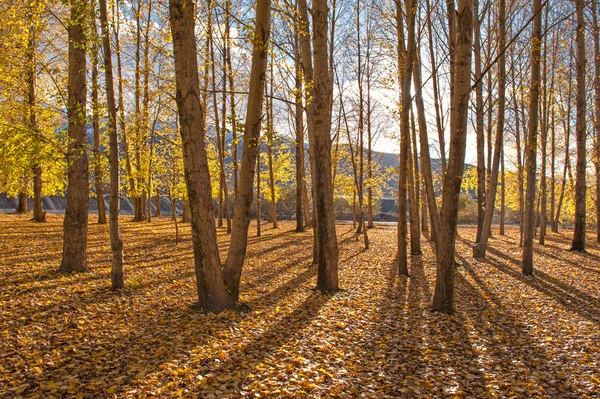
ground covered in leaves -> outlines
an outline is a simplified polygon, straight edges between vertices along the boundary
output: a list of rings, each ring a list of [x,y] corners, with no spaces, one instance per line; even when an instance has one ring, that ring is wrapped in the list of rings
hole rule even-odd
[[[191,397],[204,398],[245,397],[553,397],[595,397],[600,391],[600,247],[590,241],[588,254],[567,252],[571,232],[549,235],[546,247],[536,247],[536,268],[534,277],[522,277],[519,266],[518,229],[509,229],[507,237],[494,236],[487,261],[477,262],[470,258],[474,228],[459,228],[455,315],[447,316],[428,311],[434,287],[435,263],[429,242],[423,242],[425,254],[410,259],[410,278],[398,277],[395,265],[395,228],[382,225],[369,232],[372,249],[366,250],[356,241],[349,225],[339,225],[341,293],[326,296],[315,291],[316,267],[310,267],[312,232],[294,233],[292,223],[281,223],[279,230],[263,225],[263,236],[257,239],[252,228],[241,292],[248,311],[206,316],[191,309],[195,295],[189,224],[180,226],[182,242],[175,244],[174,222],[166,218],[154,219],[151,224],[122,221],[126,255],[126,288],[118,292],[110,291],[108,228],[90,222],[89,249],[91,272],[64,276],[55,273],[61,258],[62,217],[50,215],[47,224],[36,224],[16,215],[0,215],[0,397],[151,398]],[[222,230],[219,235],[224,257],[228,237]]]

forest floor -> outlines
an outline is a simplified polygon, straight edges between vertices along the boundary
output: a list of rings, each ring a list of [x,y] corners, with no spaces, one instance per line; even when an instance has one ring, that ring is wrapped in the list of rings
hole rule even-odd
[[[91,215],[88,250],[91,272],[71,275],[56,274],[61,255],[62,216],[48,215],[49,223],[35,224],[17,215],[0,215],[0,398],[31,397],[118,398],[335,397],[385,398],[390,397],[539,397],[562,398],[599,397],[600,386],[600,247],[590,239],[588,253],[568,253],[571,231],[548,235],[546,247],[535,246],[535,276],[522,277],[519,266],[518,229],[508,229],[506,238],[497,235],[491,240],[488,259],[479,263],[470,257],[475,228],[460,226],[457,252],[459,264],[456,275],[456,314],[450,316],[429,312],[435,279],[435,259],[429,242],[423,240],[424,255],[410,258],[410,278],[398,277],[395,263],[396,231],[391,225],[370,230],[371,249],[364,251],[362,241],[356,242],[350,225],[339,225],[341,293],[326,296],[315,291],[316,267],[311,267],[311,232],[295,233],[291,222],[282,222],[277,230],[264,223],[262,237],[256,239],[254,222],[250,229],[249,250],[242,280],[241,297],[250,309],[242,313],[230,311],[217,315],[198,313],[191,308],[195,295],[190,225],[180,225],[181,242],[175,243],[174,223],[167,218],[153,219],[152,223],[133,223],[124,217],[122,226],[126,259],[126,289],[111,292],[109,272],[111,260],[107,226],[97,225]],[[219,229],[223,257],[229,237]]]

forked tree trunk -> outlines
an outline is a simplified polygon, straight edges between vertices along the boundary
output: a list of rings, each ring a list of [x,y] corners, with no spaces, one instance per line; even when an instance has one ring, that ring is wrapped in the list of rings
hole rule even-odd
[[[68,173],[68,182],[67,205],[65,213],[63,228],[63,243],[62,260],[59,268],[59,272],[84,271],[89,270],[86,257],[87,245],[88,210],[89,197],[88,184],[88,159],[85,151],[86,141],[86,100],[87,96],[86,83],[86,50],[87,46],[84,27],[88,4],[85,0],[71,0],[70,4],[71,12],[70,16],[71,22],[68,32],[69,36],[68,91],[69,98],[68,107],[68,132],[69,142],[67,155]]]
[[[123,252],[123,243],[119,225],[120,203],[120,181],[119,158],[119,151],[117,129],[117,114],[115,100],[114,83],[110,37],[108,27],[106,0],[100,0],[100,15],[103,41],[105,80],[109,122],[110,158],[110,217],[109,221],[110,239],[112,254],[112,259],[111,280],[113,289],[118,289],[124,287],[124,276],[123,265],[124,261]]]
[[[204,110],[202,106],[197,63],[195,29],[195,4],[187,0],[171,0],[169,5],[175,65],[176,97],[180,123],[180,133],[182,137],[184,167],[191,212],[192,234],[197,291],[198,295],[198,306],[205,311],[218,312],[233,306],[235,301],[224,283],[219,252],[210,186],[210,179],[205,141]]]
[[[535,217],[534,213],[535,202],[537,151],[538,120],[539,102],[540,66],[540,50],[542,41],[541,24],[542,17],[541,10],[541,0],[534,0],[533,7],[533,13],[535,13],[532,36],[531,69],[531,78],[529,112],[529,122],[527,140],[527,146],[526,170],[527,176],[525,200],[525,208],[523,238],[522,274],[531,275],[533,272],[533,247],[535,224]]]
[[[586,92],[585,83],[586,65],[585,42],[585,25],[584,12],[585,4],[584,0],[576,0],[577,28],[577,55],[576,70],[577,92],[576,132],[577,152],[575,197],[575,220],[574,233],[571,248],[572,251],[585,251],[586,247],[585,243],[586,233],[586,119]]]
[[[455,44],[455,62],[450,64],[455,66],[455,72],[451,80],[452,91],[450,133],[451,133],[449,158],[443,181],[439,236],[438,236],[436,285],[433,299],[432,310],[447,313],[454,313],[455,241],[456,237],[458,212],[458,202],[464,169],[464,164],[467,130],[467,122],[470,87],[473,25],[473,17],[472,4],[470,0],[459,0],[456,18],[456,40],[451,39]]]

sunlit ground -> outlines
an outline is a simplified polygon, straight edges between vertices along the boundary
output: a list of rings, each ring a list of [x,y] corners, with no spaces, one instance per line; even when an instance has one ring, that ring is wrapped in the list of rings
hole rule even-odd
[[[592,397],[600,392],[600,247],[589,237],[587,254],[568,252],[572,232],[549,234],[546,247],[536,247],[534,277],[522,277],[519,266],[518,229],[509,229],[507,238],[496,235],[490,242],[488,261],[478,262],[470,259],[474,227],[459,228],[455,315],[449,316],[429,312],[435,277],[435,260],[429,243],[423,240],[424,256],[410,258],[410,278],[398,277],[395,265],[395,228],[388,226],[369,230],[371,249],[364,251],[362,241],[356,242],[350,225],[339,225],[341,293],[327,296],[314,291],[317,269],[311,266],[311,232],[295,233],[293,222],[283,222],[275,231],[265,222],[261,239],[255,237],[255,224],[251,225],[249,251],[242,279],[242,299],[250,308],[245,313],[227,312],[217,316],[200,314],[189,307],[196,300],[189,224],[180,226],[182,241],[176,245],[174,223],[168,218],[153,219],[152,223],[133,223],[125,216],[122,224],[126,258],[126,288],[118,292],[110,291],[110,256],[108,227],[95,224],[96,216],[91,215],[88,256],[92,272],[64,276],[55,273],[61,258],[62,216],[49,215],[49,223],[35,224],[17,215],[0,215],[0,398],[29,397],[199,397],[376,397]],[[224,259],[228,236],[220,229],[221,254]]]

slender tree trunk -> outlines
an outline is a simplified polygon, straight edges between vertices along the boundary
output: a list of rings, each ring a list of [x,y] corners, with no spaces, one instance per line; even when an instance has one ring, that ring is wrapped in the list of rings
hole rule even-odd
[[[161,215],[161,197],[159,191],[157,187],[157,191],[154,198],[156,210],[155,208],[155,217],[160,217]]]
[[[58,272],[85,271],[89,270],[86,258],[89,196],[88,185],[88,159],[85,151],[86,139],[85,122],[87,93],[86,86],[86,51],[87,45],[84,28],[86,13],[88,5],[85,1],[71,0],[71,23],[68,30],[69,41],[68,108],[68,133],[69,141],[67,157],[68,171],[68,182],[67,205],[65,213],[63,228],[63,245],[62,260]]]
[[[490,182],[486,196],[485,213],[484,223],[482,228],[480,240],[473,248],[473,256],[476,258],[485,258],[489,238],[491,233],[497,191],[503,135],[504,135],[505,101],[506,69],[506,62],[505,53],[501,52],[498,59],[498,111],[492,167],[490,178]],[[504,49],[506,45],[506,13],[505,0],[500,0],[498,13],[499,31],[499,48]]]
[[[246,254],[250,216],[250,212],[253,196],[253,184],[258,150],[267,66],[268,50],[271,20],[271,0],[258,0],[256,10],[256,24],[254,34],[254,49],[252,55],[252,61],[246,119],[243,140],[241,171],[237,196],[234,205],[233,224],[230,247],[224,267],[225,281],[229,292],[235,300],[239,300],[239,289],[242,270]]]
[[[267,112],[267,122],[268,156],[269,186],[271,199],[270,206],[270,217],[273,229],[278,228],[277,221],[276,196],[274,172],[273,146],[274,144],[274,128],[273,105],[273,96],[274,92],[273,87],[274,80],[273,79],[273,62],[272,60],[270,71],[270,84],[269,82],[270,96],[266,100],[268,105]]]
[[[231,54],[230,21],[230,0],[225,0],[225,39],[226,47],[225,49],[227,70],[228,72],[230,95],[230,107],[231,117],[233,160],[234,200],[238,194],[239,178],[238,163],[239,159],[238,152],[237,121],[235,98],[235,82],[231,58]]]
[[[525,203],[522,267],[522,273],[530,276],[533,272],[533,247],[535,224],[535,217],[534,213],[536,181],[537,147],[540,73],[540,58],[542,39],[541,25],[542,26],[541,0],[534,0],[533,7],[533,13],[535,13],[532,37],[531,68],[531,81],[529,109],[529,122],[527,138],[527,156],[526,161],[527,177]]]
[[[27,94],[28,124],[32,132],[36,132],[38,128],[36,109],[36,28],[33,19],[33,15],[31,15],[31,23],[29,31],[29,35],[27,49],[27,58],[28,63],[27,70]],[[42,169],[37,159],[32,168],[34,180],[34,185],[33,221],[36,222],[46,222],[42,204]]]
[[[219,254],[210,185],[210,178],[205,143],[204,110],[202,106],[197,63],[195,29],[195,5],[185,0],[171,0],[169,5],[175,65],[176,95],[180,125],[180,133],[182,137],[185,174],[191,211],[192,233],[195,269],[199,307],[206,311],[217,312],[233,306],[235,300],[233,295],[228,292],[224,282]]]
[[[600,31],[598,23],[597,10],[597,0],[592,0],[591,6],[592,8],[593,33],[594,47],[594,99],[595,119],[594,128],[596,140],[595,151],[596,195],[595,206],[596,204],[596,242],[600,242],[600,36]]]
[[[296,30],[294,36],[295,75],[295,137],[296,151],[295,155],[296,191],[296,213],[295,217],[296,221],[296,232],[301,232],[305,231],[304,220],[304,212],[303,195],[305,190],[303,173],[304,167],[304,130],[303,109],[302,94],[303,90],[300,54],[300,48],[297,16],[295,16],[295,22]]]
[[[442,175],[445,173],[446,161],[445,138],[441,99],[441,95],[439,89],[439,80],[436,61],[433,37],[433,32],[431,18],[426,18],[427,30],[428,30],[429,50],[430,61],[432,66],[432,78],[433,90],[434,104],[436,119],[436,124],[438,135],[438,141],[442,171]],[[433,10],[430,3],[430,0],[426,0],[426,6],[428,15],[432,15]]]
[[[473,26],[473,14],[471,0],[459,0],[456,17],[457,23],[457,30],[455,40],[451,39],[455,44],[455,62],[450,64],[455,66],[454,74],[451,80],[452,93],[451,102],[451,130],[450,150],[446,172],[443,179],[442,198],[442,205],[440,215],[440,226],[437,253],[437,268],[435,289],[432,306],[433,310],[453,314],[454,308],[455,244],[458,213],[458,202],[464,169],[464,163],[467,129],[467,120],[471,75],[471,65]]]
[[[421,165],[423,177],[423,185],[426,193],[425,197],[427,201],[427,206],[431,222],[431,237],[435,244],[436,252],[439,245],[440,222],[434,189],[428,138],[427,129],[427,124],[423,97],[422,92],[421,65],[420,57],[418,55],[415,59],[415,65],[413,71],[413,76],[415,87],[415,102],[417,110],[417,117],[419,129],[419,137],[421,157]]]
[[[398,76],[401,89],[400,134],[399,174],[398,187],[398,252],[397,257],[399,274],[408,276],[407,241],[406,203],[409,180],[408,175],[409,171],[410,131],[409,119],[411,104],[411,87],[413,63],[415,51],[415,24],[416,2],[409,0],[405,2],[404,12],[397,3],[396,15],[398,59]],[[407,43],[405,46],[403,14],[406,13]]]
[[[104,193],[102,169],[101,161],[102,153],[100,147],[100,121],[99,106],[98,61],[98,53],[100,50],[95,44],[92,53],[92,118],[94,149],[94,181],[96,192],[96,198],[98,214],[98,224],[107,224],[104,197]],[[93,28],[93,34],[95,35],[97,30],[94,19]]]
[[[476,137],[477,159],[477,222],[476,243],[480,243],[485,220],[486,210],[485,206],[486,199],[485,195],[486,191],[485,147],[484,120],[483,85],[481,59],[481,27],[483,16],[479,17],[478,1],[474,1],[474,6],[475,23],[474,32],[474,76],[476,83],[475,87],[476,101],[475,111],[476,117]],[[499,49],[504,49],[504,44],[499,44]],[[505,58],[503,54],[501,58]]]
[[[586,119],[586,94],[585,82],[586,66],[585,43],[585,21],[584,16],[585,0],[576,0],[577,28],[577,60],[576,65],[577,97],[576,130],[577,153],[576,174],[575,201],[575,222],[573,239],[571,247],[571,251],[585,251],[586,225]]]
[[[547,218],[547,151],[548,133],[548,106],[548,87],[547,76],[548,70],[547,66],[548,54],[548,45],[545,33],[544,39],[543,67],[542,78],[542,100],[541,104],[542,110],[541,120],[542,126],[540,130],[541,169],[540,174],[539,198],[540,206],[540,227],[538,241],[539,245],[545,245],[546,228]],[[544,21],[544,31],[547,31],[549,7],[546,7]]]
[[[501,143],[501,184],[501,198],[500,221],[500,229],[499,234],[504,237],[505,233],[505,176],[505,158],[504,143]]]
[[[120,202],[120,183],[119,154],[117,130],[117,114],[115,100],[113,71],[111,49],[108,25],[106,0],[100,0],[100,13],[104,54],[104,63],[107,105],[108,105],[110,152],[110,225],[109,227],[112,258],[111,280],[113,289],[118,289],[124,287],[123,256],[123,244],[119,224]]]
[[[129,142],[128,141],[128,132],[126,128],[125,112],[124,111],[124,95],[122,69],[121,55],[119,30],[120,26],[119,11],[119,0],[115,0],[112,6],[117,8],[113,10],[112,14],[116,17],[116,21],[113,22],[115,33],[115,49],[117,60],[118,86],[118,103],[119,121],[126,169],[129,183],[128,192],[129,196],[132,196],[133,204],[135,209],[135,198],[134,194],[136,190],[133,170],[131,162]]]
[[[306,92],[306,110],[309,145],[309,155],[311,175],[311,192],[313,208],[312,220],[313,230],[313,264],[319,264],[320,249],[319,239],[319,235],[317,227],[318,223],[317,200],[317,183],[315,147],[315,130],[314,91],[314,77],[313,62],[312,58],[313,54],[310,38],[310,27],[308,21],[308,9],[306,0],[298,0],[297,2],[300,30],[300,41],[302,68],[305,81],[313,84]]]

